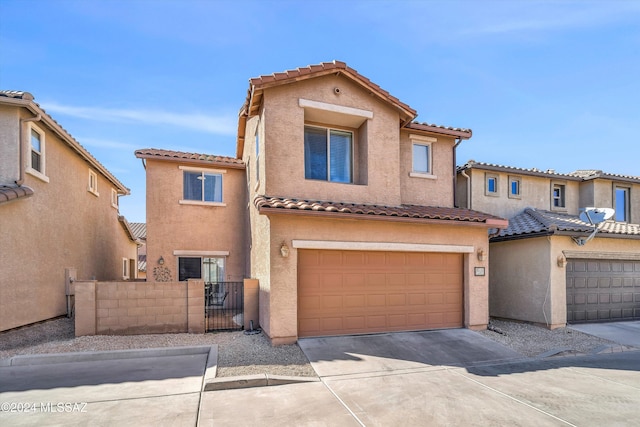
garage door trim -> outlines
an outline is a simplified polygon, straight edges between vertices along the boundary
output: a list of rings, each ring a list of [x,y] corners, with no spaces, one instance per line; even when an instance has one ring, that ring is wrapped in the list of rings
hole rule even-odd
[[[571,251],[563,251],[565,258],[570,259],[587,259],[610,260],[618,260],[633,261],[640,260],[640,253],[616,252],[593,252]]]
[[[465,245],[420,244],[410,243],[384,242],[367,242],[345,241],[304,240],[292,240],[292,246],[297,249],[341,250],[368,251],[374,251],[415,252],[428,252],[465,253],[474,253],[474,246]]]

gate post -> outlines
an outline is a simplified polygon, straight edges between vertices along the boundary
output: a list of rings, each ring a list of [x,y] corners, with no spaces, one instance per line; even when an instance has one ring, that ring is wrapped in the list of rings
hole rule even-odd
[[[205,309],[204,286],[204,282],[201,280],[188,279],[187,284],[187,325],[188,333],[205,334]]]
[[[244,306],[243,321],[245,330],[250,330],[251,320],[253,320],[253,325],[254,329],[259,328],[259,281],[256,279],[244,279]]]
[[[75,302],[76,306],[75,313],[75,337],[79,336],[96,335],[96,281],[77,281],[73,284],[75,285]]]

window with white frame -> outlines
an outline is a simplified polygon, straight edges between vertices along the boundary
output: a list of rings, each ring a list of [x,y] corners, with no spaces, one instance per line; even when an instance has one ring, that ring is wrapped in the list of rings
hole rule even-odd
[[[185,167],[182,166],[179,168],[183,170],[183,199],[179,203],[191,203],[218,204],[222,204],[223,198],[223,177],[224,171],[200,169]]]
[[[260,150],[259,137],[258,130],[256,127],[255,144],[255,148],[256,168],[256,183],[258,183],[260,179]]]
[[[565,195],[566,189],[565,184],[553,183],[552,186],[552,190],[551,199],[552,203],[551,207],[555,209],[560,209],[566,207]]]
[[[45,158],[46,148],[45,133],[33,123],[29,123],[29,153],[26,171],[31,174],[46,182],[50,181],[45,174],[46,172],[46,156]]]
[[[88,184],[88,191],[97,196],[99,195],[98,190],[98,182],[97,175],[94,171],[90,170],[89,169]]]
[[[431,174],[431,153],[430,155],[431,147],[429,144],[420,144],[414,143],[412,150],[412,161],[413,167],[412,171],[415,173],[426,174]]]
[[[111,206],[117,209],[118,207],[119,200],[118,199],[118,194],[116,190],[112,188],[111,191]]]
[[[498,176],[499,175],[486,173],[485,176],[485,195],[490,196],[498,196],[499,183]]]
[[[433,162],[432,143],[438,140],[435,138],[412,134],[409,135],[411,142],[411,152],[412,168],[410,174],[411,177],[424,178],[436,178],[433,174]]]
[[[520,199],[521,197],[521,177],[509,176],[509,198],[515,198]]]
[[[630,222],[630,188],[626,187],[615,186],[614,201],[615,199],[615,221],[622,222]]]
[[[310,126],[305,126],[304,131],[305,177],[307,179],[320,180],[343,183],[353,183],[353,132],[329,128]]]

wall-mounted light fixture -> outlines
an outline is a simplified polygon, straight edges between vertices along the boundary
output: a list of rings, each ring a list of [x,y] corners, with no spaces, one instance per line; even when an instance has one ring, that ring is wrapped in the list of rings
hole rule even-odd
[[[558,267],[563,268],[565,267],[567,262],[565,257],[563,255],[559,255],[557,258],[557,263]]]
[[[283,241],[281,245],[280,250],[282,257],[287,258],[289,255],[289,248],[285,242]]]
[[[479,248],[477,252],[477,257],[479,261],[485,261],[486,259],[486,254],[484,249],[480,248]]]
[[[165,262],[163,257],[161,256],[158,260],[158,264],[160,265],[164,265],[164,261]]]

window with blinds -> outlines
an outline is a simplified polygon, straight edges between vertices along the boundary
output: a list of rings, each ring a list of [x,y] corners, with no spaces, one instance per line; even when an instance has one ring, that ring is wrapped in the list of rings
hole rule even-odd
[[[305,178],[310,179],[321,180],[344,183],[353,183],[353,133],[341,130],[311,126],[305,126],[304,133],[305,171]]]

